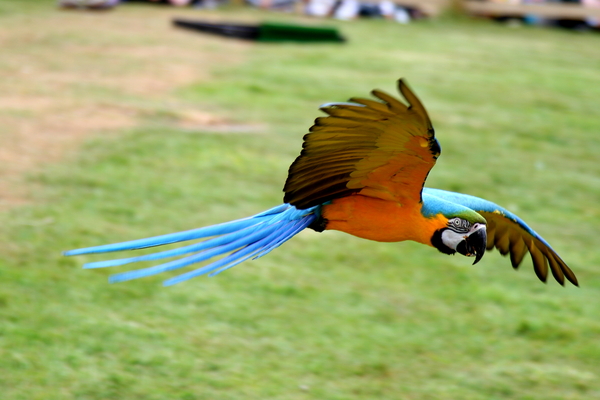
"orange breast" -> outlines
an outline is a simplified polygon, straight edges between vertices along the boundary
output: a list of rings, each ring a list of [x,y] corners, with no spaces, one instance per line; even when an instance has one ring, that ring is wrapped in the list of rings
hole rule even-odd
[[[425,244],[431,245],[431,237],[436,230],[446,226],[447,219],[441,215],[431,218],[426,218],[420,213],[421,203],[410,202],[406,204],[359,195],[353,195],[334,200],[331,204],[322,206],[322,216],[328,220],[326,229],[343,231],[358,237],[381,242],[394,242],[410,240]]]

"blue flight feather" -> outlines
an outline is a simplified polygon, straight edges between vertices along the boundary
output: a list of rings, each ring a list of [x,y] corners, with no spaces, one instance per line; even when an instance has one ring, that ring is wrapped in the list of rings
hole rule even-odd
[[[171,285],[209,272],[211,277],[252,257],[257,258],[266,254],[282,244],[314,222],[320,214],[320,206],[300,210],[288,204],[283,204],[250,217],[221,224],[187,231],[125,242],[67,251],[64,255],[74,255],[138,249],[190,240],[214,237],[200,242],[174,249],[133,257],[88,263],[83,268],[100,268],[121,265],[141,261],[155,260],[195,253],[176,260],[142,269],[112,275],[108,280],[112,283],[135,279],[177,269],[221,255],[226,254],[226,256],[205,266],[165,281],[164,285]]]

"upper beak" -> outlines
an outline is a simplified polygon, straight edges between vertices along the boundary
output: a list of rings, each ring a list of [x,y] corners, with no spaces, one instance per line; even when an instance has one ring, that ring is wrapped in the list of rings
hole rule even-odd
[[[475,260],[473,265],[479,262],[482,258],[485,252],[487,244],[487,236],[486,225],[482,224],[477,224],[473,229],[465,238],[462,242],[460,242],[456,249],[460,254],[467,256],[475,256]]]

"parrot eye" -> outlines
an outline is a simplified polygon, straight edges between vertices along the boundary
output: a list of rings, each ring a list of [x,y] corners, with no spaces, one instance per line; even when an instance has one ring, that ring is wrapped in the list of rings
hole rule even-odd
[[[471,223],[469,221],[459,218],[453,218],[448,221],[448,228],[458,233],[464,233],[468,232],[471,227]]]

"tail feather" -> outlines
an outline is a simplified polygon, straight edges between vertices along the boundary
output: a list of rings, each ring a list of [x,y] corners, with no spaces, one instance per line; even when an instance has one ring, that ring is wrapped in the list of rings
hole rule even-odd
[[[261,252],[256,255],[253,259],[256,259],[262,257],[281,245],[285,242],[305,228],[304,221],[297,221],[294,225],[278,236],[278,238],[268,246],[261,250]],[[309,226],[313,222],[315,218],[310,220]]]
[[[180,232],[124,242],[66,251],[64,255],[68,256],[98,253],[103,253],[119,251],[140,249],[168,244],[191,240],[234,232],[257,223],[250,218],[246,218],[212,226],[206,227]],[[264,217],[256,217],[259,218],[268,218],[266,214]]]
[[[300,210],[288,204],[284,204],[251,217],[211,226],[187,231],[120,243],[66,251],[64,255],[74,255],[138,249],[190,240],[217,236],[207,240],[178,248],[140,256],[88,263],[83,268],[98,268],[116,266],[141,261],[155,260],[195,253],[169,262],[137,270],[115,274],[108,279],[112,283],[135,279],[177,269],[221,255],[226,254],[226,256],[205,266],[164,281],[165,286],[181,282],[190,278],[209,273],[213,276],[250,258],[262,257],[310,225],[319,216],[320,206]]]
[[[156,260],[165,258],[174,257],[207,249],[228,244],[254,232],[259,228],[255,225],[230,233],[197,243],[174,249],[134,257],[94,262],[84,264],[83,268],[89,269],[96,268],[100,268],[116,266],[142,261]]]
[[[117,282],[129,280],[152,275],[184,267],[191,264],[201,262],[217,256],[257,242],[265,238],[265,234],[268,235],[272,234],[278,227],[277,225],[272,225],[253,234],[228,244],[215,247],[190,256],[163,264],[134,271],[130,271],[114,275],[110,281]]]
[[[246,260],[253,257],[260,252],[262,248],[279,235],[274,230],[271,234],[258,241],[227,256],[206,266],[170,279],[164,282],[165,287],[205,274],[210,273],[209,276],[213,276]]]

